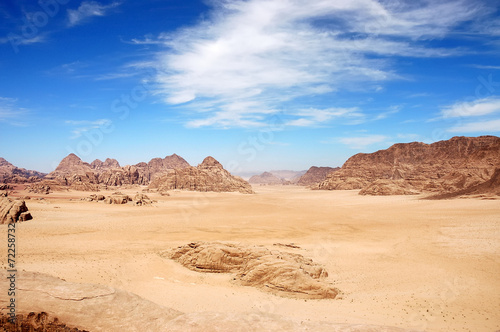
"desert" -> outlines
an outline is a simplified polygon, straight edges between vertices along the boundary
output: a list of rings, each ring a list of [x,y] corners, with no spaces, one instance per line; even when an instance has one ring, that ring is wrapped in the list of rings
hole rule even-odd
[[[263,332],[500,332],[500,13],[500,1],[488,0],[75,0],[25,0],[0,2],[0,332]]]
[[[39,310],[55,316],[70,326],[91,331],[128,330],[112,323],[118,318],[104,315],[89,322],[84,312],[63,312],[64,302],[52,304],[54,297],[44,307],[23,284],[23,273],[38,273],[61,279],[88,289],[111,288],[131,293],[158,306],[183,313],[201,325],[179,325],[180,329],[211,330],[209,315],[219,312],[221,328],[213,330],[231,330],[231,325],[224,326],[222,317],[241,323],[241,317],[272,317],[259,320],[260,329],[241,324],[241,330],[275,329],[271,325],[285,318],[298,330],[312,323],[310,330],[331,330],[338,324],[349,324],[343,331],[366,331],[360,325],[391,326],[409,330],[434,331],[494,331],[499,329],[499,293],[500,207],[497,200],[469,199],[443,200],[421,200],[419,196],[359,196],[356,191],[315,191],[293,186],[255,187],[256,194],[172,191],[168,197],[157,194],[148,194],[158,202],[151,206],[111,205],[81,201],[89,193],[74,191],[32,197],[28,202],[34,220],[17,224],[19,258],[18,269],[27,272],[20,272],[19,286],[21,294],[19,309],[27,314]],[[231,274],[195,272],[163,256],[163,252],[197,241],[226,243],[249,246],[262,246],[270,250],[288,252],[309,258],[328,271],[327,281],[341,291],[341,299],[305,299],[277,295],[235,283]],[[139,324],[152,318],[139,312],[120,312],[115,313]],[[138,189],[122,190],[132,196]],[[4,308],[7,300],[3,291],[1,299]],[[115,307],[127,305],[125,300]],[[7,254],[3,245],[2,258]]]

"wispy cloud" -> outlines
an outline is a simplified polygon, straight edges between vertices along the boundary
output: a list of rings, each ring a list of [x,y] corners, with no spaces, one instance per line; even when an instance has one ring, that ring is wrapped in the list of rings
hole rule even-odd
[[[482,65],[474,64],[476,65],[471,65],[472,67],[480,69],[486,69],[490,70],[488,69],[495,70],[500,70],[500,66],[490,65]]]
[[[496,119],[494,120],[490,120],[474,122],[469,123],[462,125],[455,126],[448,129],[448,132],[459,133],[487,133],[500,132],[500,119]]]
[[[365,115],[357,108],[337,108],[319,109],[315,109],[311,108],[298,111],[292,115],[297,118],[285,122],[285,125],[290,126],[310,127],[319,125],[330,122],[330,121],[340,119],[362,119]]]
[[[4,37],[0,38],[0,44],[13,43],[16,45],[28,45],[38,43],[42,43],[46,41],[47,39],[47,34],[40,33],[34,37],[31,38],[27,38],[16,35],[11,36],[11,39]]]
[[[118,6],[122,3],[118,2],[114,2],[108,5],[104,5],[99,3],[95,1],[85,1],[80,4],[77,10],[69,9],[67,10],[68,18],[68,26],[74,26],[80,24],[85,20],[91,17],[96,16],[105,16],[109,10]]]
[[[380,113],[376,116],[375,116],[374,120],[381,120],[386,118],[394,114],[399,113],[400,109],[401,111],[401,106],[399,106],[395,105],[397,106],[392,106],[386,111]]]
[[[0,97],[0,123],[6,123],[10,125],[19,126],[26,126],[26,119],[29,113],[27,109],[17,106],[17,99],[5,97]]]
[[[333,138],[320,142],[326,144],[338,144],[340,143],[348,146],[349,148],[358,150],[360,149],[364,149],[372,145],[378,144],[385,143],[389,142],[390,137],[383,135],[379,135],[373,134],[375,135],[366,135],[350,137],[341,137]]]
[[[320,108],[317,100],[323,95],[363,85],[366,89],[379,90],[381,82],[400,78],[392,67],[390,57],[395,56],[418,57],[439,57],[461,54],[464,50],[433,48],[425,40],[443,37],[455,26],[474,17],[481,9],[466,1],[449,1],[421,2],[417,5],[369,0],[352,1],[348,0],[265,0],[231,1],[216,0],[214,11],[210,18],[192,27],[182,29],[173,34],[163,35],[159,39],[168,49],[159,56],[157,64],[159,90],[168,104],[180,104],[186,110],[202,112],[189,124],[199,126],[233,125],[237,126],[254,125],[260,121],[263,113],[258,110],[281,109],[285,102],[301,97],[303,105]],[[243,101],[258,102],[259,107],[251,109],[236,108],[232,105]],[[314,119],[301,118],[290,124],[304,126],[317,124]],[[132,40],[137,44],[157,43],[149,37],[143,40]]]
[[[353,137],[347,137],[341,138],[340,137],[339,142],[348,146],[352,149],[363,149],[369,146],[387,141],[389,137],[388,137],[384,135],[365,135],[367,136]]]
[[[444,107],[441,111],[442,118],[468,117],[488,115],[489,114],[500,112],[500,97],[490,97],[488,98],[477,99],[470,102],[459,102],[449,106]]]
[[[66,120],[64,124],[74,127],[71,132],[72,132],[72,136],[69,138],[74,139],[81,137],[85,132],[105,126],[109,126],[112,122],[111,120],[107,119],[99,119],[94,121],[82,120],[74,121],[76,120]]]

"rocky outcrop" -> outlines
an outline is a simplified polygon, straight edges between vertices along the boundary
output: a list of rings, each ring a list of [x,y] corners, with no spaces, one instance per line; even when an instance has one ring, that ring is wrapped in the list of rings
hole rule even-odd
[[[139,163],[135,165],[142,177],[141,184],[148,185],[152,179],[159,174],[165,173],[171,170],[178,169],[183,169],[191,166],[189,163],[181,157],[175,154],[162,158],[154,158],[147,163]]]
[[[434,195],[426,198],[431,199],[447,199],[454,198],[462,196],[469,196],[490,197],[495,196],[500,197],[500,168],[497,168],[490,179],[482,183],[454,192],[442,194]]]
[[[98,159],[94,160],[90,165],[92,169],[99,171],[120,168],[120,166],[119,162],[115,159],[108,158],[103,162]]]
[[[4,224],[20,222],[25,221],[33,219],[29,212],[24,200],[13,200],[7,197],[0,197],[0,224]]]
[[[207,157],[196,167],[189,167],[181,169],[170,170],[166,174],[159,176],[152,180],[149,186],[150,189],[157,189],[159,192],[176,189],[181,189],[206,192],[208,191],[221,192],[233,192],[237,191],[243,193],[254,193],[250,184],[239,177],[231,175],[219,162],[212,157]]]
[[[276,176],[269,172],[263,172],[262,174],[253,176],[247,181],[251,184],[255,184],[262,185],[262,184],[269,185],[280,185],[282,184],[286,181],[282,179],[277,177]]]
[[[0,158],[0,183],[17,183],[36,182],[43,178],[47,174],[39,172],[16,167],[3,158]]]
[[[298,185],[307,186],[315,185],[325,180],[326,176],[330,173],[334,172],[340,169],[340,167],[333,168],[331,167],[319,167],[313,166],[309,168],[309,169],[305,174],[301,176],[297,182]]]
[[[2,326],[2,331],[7,332],[29,331],[38,332],[89,332],[87,331],[69,327],[63,323],[56,317],[51,316],[45,312],[40,312],[36,313],[32,312],[26,315],[16,315],[16,322],[12,322],[11,317],[0,312],[0,326]]]
[[[385,195],[383,196],[392,195],[418,195],[419,191],[406,181],[402,179],[397,180],[383,179],[379,179],[374,181],[359,192],[360,195]]]
[[[168,156],[163,159],[159,158],[152,159],[148,164],[144,163],[140,163],[134,166],[127,165],[123,167],[114,159],[107,158],[104,162],[97,159],[91,163],[83,162],[79,157],[74,154],[70,154],[61,161],[56,170],[47,175],[46,179],[54,181],[58,184],[76,190],[95,191],[99,190],[99,187],[130,185],[148,185],[153,176],[164,173],[175,168],[181,168],[189,167],[189,164],[182,158],[176,155]],[[48,185],[44,182],[43,185]]]
[[[151,200],[148,196],[144,194],[138,193],[132,199],[130,196],[123,194],[119,192],[116,192],[111,195],[106,197],[106,196],[99,194],[93,194],[85,198],[80,199],[89,202],[103,202],[106,204],[127,204],[131,201],[134,205],[141,206],[145,206],[150,205],[156,201]]]
[[[369,154],[360,153],[348,159],[341,169],[328,175],[326,179],[318,185],[316,189],[333,190],[367,189],[362,192],[368,194],[431,193],[448,193],[457,191],[477,185],[490,179],[494,172],[495,168],[500,166],[500,138],[493,136],[482,136],[480,137],[455,137],[450,140],[427,144],[417,142],[401,144],[395,144],[386,150],[382,150]],[[384,180],[384,182],[373,183],[377,180]]]
[[[178,262],[189,269],[200,272],[223,273],[233,273],[238,281],[243,285],[251,286],[280,295],[303,298],[326,298],[335,299],[340,291],[326,281],[328,274],[324,268],[299,254],[286,252],[272,251],[262,246],[240,246],[232,244],[214,243],[200,243],[191,243],[163,253],[162,255]]]

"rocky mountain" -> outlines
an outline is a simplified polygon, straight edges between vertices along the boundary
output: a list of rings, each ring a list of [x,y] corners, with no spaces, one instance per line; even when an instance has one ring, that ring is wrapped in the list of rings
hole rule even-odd
[[[38,171],[27,170],[23,168],[19,168],[15,166],[3,158],[0,158],[0,183],[17,183],[34,182],[38,181],[46,175],[45,173],[37,172]]]
[[[263,172],[262,174],[253,176],[247,181],[251,184],[262,185],[262,184],[269,185],[279,185],[284,184],[285,180],[278,177],[269,172]]]
[[[271,170],[270,173],[277,177],[286,181],[288,181],[291,183],[296,183],[300,177],[306,173],[306,170],[299,171],[287,170]]]
[[[448,199],[463,196],[471,196],[476,195],[481,197],[484,196],[500,196],[500,168],[497,168],[490,179],[482,183],[454,192],[442,194],[434,195],[427,198],[432,199]]]
[[[149,186],[150,189],[158,189],[158,191],[162,191],[176,189],[183,189],[197,191],[232,192],[237,191],[243,193],[254,193],[250,184],[239,177],[231,175],[217,160],[209,156],[204,159],[202,163],[195,167],[190,166],[188,167],[171,170],[164,174],[156,177],[152,180]]]
[[[257,185],[285,185],[296,184],[300,178],[306,171],[281,170],[273,170],[268,172],[263,172],[262,174],[256,175],[251,176],[248,181],[249,183]]]
[[[328,190],[341,189],[363,189],[360,194],[379,195],[408,194],[423,193],[448,193],[453,192],[477,185],[490,179],[496,167],[500,166],[500,138],[495,136],[481,136],[479,137],[454,137],[448,140],[429,144],[416,142],[395,144],[386,150],[382,150],[372,153],[360,153],[349,158],[339,171],[330,174],[315,188]]]
[[[182,168],[191,166],[184,159],[175,154],[163,158],[154,158],[148,163],[140,163],[134,166],[129,165],[121,167],[117,160],[108,158],[103,162],[98,159],[89,164],[83,161],[74,154],[70,154],[61,161],[57,168],[46,177],[47,181],[51,181],[52,188],[56,185],[68,186],[77,190],[98,190],[99,186],[116,186],[137,184],[142,185],[148,185],[153,177],[158,174],[163,173],[176,168]]]
[[[90,165],[94,170],[106,170],[120,168],[120,166],[119,162],[115,159],[108,158],[103,162],[98,159],[94,160]]]
[[[493,136],[482,136],[480,137],[454,137],[448,140],[429,144],[417,142],[396,144],[387,149],[368,154],[363,153],[357,154],[347,160],[340,170],[330,174],[315,189],[333,190],[338,189],[362,189],[361,194],[380,195],[425,193],[450,193],[483,183],[491,178],[496,168],[500,166],[500,138]]]
[[[329,173],[334,172],[340,169],[340,167],[333,168],[331,167],[320,167],[312,166],[305,174],[301,176],[297,182],[298,185],[308,186],[317,184],[323,181]]]

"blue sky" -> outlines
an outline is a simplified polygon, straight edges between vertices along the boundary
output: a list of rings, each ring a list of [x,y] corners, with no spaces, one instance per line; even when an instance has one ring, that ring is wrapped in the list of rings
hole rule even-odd
[[[339,166],[353,154],[384,149],[397,142],[421,141],[429,143],[457,136],[499,135],[500,129],[500,4],[496,1],[299,0],[195,1],[154,0],[138,1],[75,1],[71,0],[11,1],[0,2],[0,155],[17,166],[49,172],[69,153],[74,152],[84,160],[115,158],[123,165],[177,153],[194,166],[211,154],[232,172],[242,174],[274,169],[306,169],[312,166]]]

